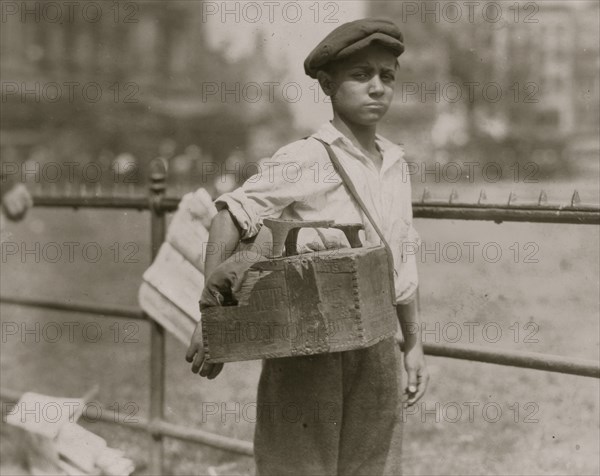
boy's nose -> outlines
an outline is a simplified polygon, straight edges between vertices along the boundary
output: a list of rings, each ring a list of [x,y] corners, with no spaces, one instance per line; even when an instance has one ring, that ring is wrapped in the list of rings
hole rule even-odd
[[[383,84],[379,76],[380,75],[374,75],[371,80],[370,82],[369,89],[369,93],[373,95],[379,95],[383,94],[384,90]]]

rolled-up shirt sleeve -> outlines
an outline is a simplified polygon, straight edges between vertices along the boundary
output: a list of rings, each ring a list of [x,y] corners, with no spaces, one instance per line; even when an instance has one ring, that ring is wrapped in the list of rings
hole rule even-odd
[[[413,301],[416,297],[416,293],[419,283],[417,265],[417,258],[421,242],[420,236],[411,224],[407,238],[402,244],[400,261],[401,259],[400,268],[401,270],[396,278],[396,304],[407,304]]]
[[[397,236],[398,242],[396,248],[399,252],[399,258],[396,264],[397,275],[395,284],[397,304],[407,304],[411,302],[416,298],[419,281],[418,277],[417,260],[420,251],[421,241],[420,235],[413,226],[412,193],[410,179],[406,162],[402,162],[403,177],[402,182],[406,184],[402,189],[401,207],[402,213],[402,219],[405,224],[405,228]]]
[[[279,218],[283,210],[291,204],[302,199],[311,193],[311,189],[315,184],[304,178],[308,176],[306,168],[310,166],[310,156],[305,145],[296,142],[279,150],[272,158],[262,160],[257,164],[258,168],[257,174],[253,175],[240,187],[233,191],[222,195],[216,199],[215,205],[218,210],[228,209],[238,224],[242,231],[241,239],[251,238],[259,232],[264,218]]]

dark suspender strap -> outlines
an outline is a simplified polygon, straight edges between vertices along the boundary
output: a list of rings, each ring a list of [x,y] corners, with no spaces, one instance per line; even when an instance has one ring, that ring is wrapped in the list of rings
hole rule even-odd
[[[377,233],[388,255],[388,265],[390,273],[390,277],[392,292],[391,298],[395,305],[395,293],[394,278],[395,274],[393,257],[391,249],[388,243],[380,229],[358,193],[354,185],[329,144],[318,138],[314,137],[313,138],[323,144],[336,171],[340,176],[344,185],[349,193],[355,200]]]

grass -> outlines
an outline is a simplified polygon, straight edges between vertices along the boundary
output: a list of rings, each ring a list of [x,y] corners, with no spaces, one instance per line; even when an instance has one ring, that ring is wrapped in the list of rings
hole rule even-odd
[[[467,343],[599,360],[599,227],[581,226],[417,220],[417,227],[429,251],[439,242],[440,252],[420,255],[421,312],[427,331],[425,341]],[[599,384],[595,379],[432,357],[427,359],[433,379],[422,404],[406,418],[403,458],[406,475],[537,474],[593,475],[599,473]],[[147,417],[149,397],[149,329],[145,323],[136,324],[111,318],[103,319],[2,305],[1,386],[61,396],[80,396],[95,383],[100,384],[99,400],[131,418]],[[37,241],[47,254],[19,256],[2,255],[2,295],[134,305],[137,288],[149,256],[149,225],[147,215],[138,212],[34,210],[23,223],[6,226],[5,241],[32,248]],[[241,410],[254,402],[260,362],[228,364],[217,380],[210,382],[192,375],[184,359],[185,347],[169,336],[167,346],[167,393],[166,416],[170,421],[251,441],[253,433],[253,414]],[[252,460],[205,447],[167,440],[165,455],[169,475],[207,474],[209,466],[237,463],[228,473],[252,474]],[[142,434],[96,421],[85,424],[108,440],[110,446],[124,449],[136,462],[139,474],[144,474],[148,439]],[[0,441],[3,474],[18,474],[22,453],[13,440],[13,430],[3,424]],[[55,263],[47,262],[54,242],[64,249],[66,241],[80,243],[71,262],[66,255]],[[239,402],[238,414],[206,415],[206,403],[227,404],[229,409]],[[493,263],[480,253],[486,244],[502,251],[502,258]],[[34,329],[33,335],[17,336],[5,332],[8,322],[20,329]],[[87,251],[103,250],[98,261],[78,252],[88,243]],[[70,339],[66,330],[68,321],[79,323]],[[467,242],[477,243],[473,259],[469,259]],[[137,262],[125,262],[124,253],[132,253]],[[63,329],[62,336],[53,343],[55,328]],[[464,255],[453,264],[455,253],[458,246]],[[521,251],[515,263],[515,249]]]

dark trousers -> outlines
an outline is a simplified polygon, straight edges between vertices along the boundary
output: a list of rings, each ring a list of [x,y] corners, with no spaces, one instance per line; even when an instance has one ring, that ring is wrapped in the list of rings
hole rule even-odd
[[[258,389],[257,405],[258,409],[254,443],[257,476],[362,475],[401,475],[402,414],[401,355],[393,337],[365,349],[309,356],[272,359],[264,361]]]

